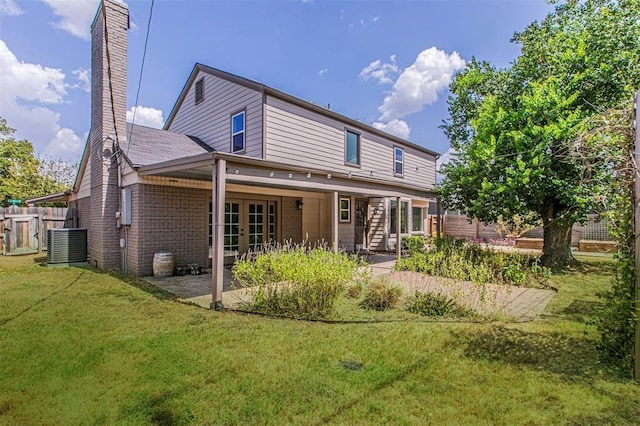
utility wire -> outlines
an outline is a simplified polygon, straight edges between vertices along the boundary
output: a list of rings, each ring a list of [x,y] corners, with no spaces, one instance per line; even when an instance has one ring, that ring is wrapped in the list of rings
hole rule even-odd
[[[135,101],[133,109],[133,116],[131,128],[129,132],[128,138],[128,142],[126,150],[126,155],[128,155],[130,144],[131,146],[131,139],[133,131],[133,123],[134,125],[138,106],[139,95],[140,93],[144,67],[146,56],[149,38],[150,28],[155,0],[152,0],[151,2],[146,34],[144,47],[137,89]]]
[[[102,11],[104,24],[104,33],[106,50],[107,68],[107,75],[110,98],[110,102],[115,136],[116,141],[115,142],[117,147],[119,145],[119,141],[115,110],[113,92],[112,77],[111,68],[110,53],[109,44],[108,29],[107,20],[106,5],[103,1],[102,7]]]

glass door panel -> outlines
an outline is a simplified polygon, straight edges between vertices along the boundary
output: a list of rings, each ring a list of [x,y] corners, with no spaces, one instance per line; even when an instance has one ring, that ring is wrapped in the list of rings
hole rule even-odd
[[[247,247],[248,250],[257,251],[261,249],[263,244],[265,241],[265,235],[266,203],[262,202],[246,202],[246,209],[248,214],[247,231],[248,242]]]
[[[240,221],[241,215],[239,202],[226,202],[225,207],[224,243],[224,257],[228,256],[236,258],[240,255]]]

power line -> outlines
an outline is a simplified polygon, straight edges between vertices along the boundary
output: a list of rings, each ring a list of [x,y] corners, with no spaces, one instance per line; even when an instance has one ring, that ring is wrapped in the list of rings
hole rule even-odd
[[[134,125],[138,106],[139,95],[140,93],[144,67],[146,56],[149,38],[150,28],[155,0],[152,0],[151,2],[146,34],[144,47],[141,65],[136,96],[134,105],[133,110],[133,115],[131,128],[129,132],[127,144],[126,155],[128,155],[130,144],[131,146],[131,139],[133,131],[133,123]]]

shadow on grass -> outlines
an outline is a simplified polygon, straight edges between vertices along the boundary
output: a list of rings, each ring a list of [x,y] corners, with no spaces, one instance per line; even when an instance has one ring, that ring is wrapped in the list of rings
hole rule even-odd
[[[52,297],[68,289],[80,280],[80,279],[85,273],[83,270],[76,278],[66,285],[51,293],[47,296],[33,303],[15,315],[11,317],[0,319],[0,326],[6,325],[7,323],[11,322],[20,317],[34,308],[39,305],[48,300]]]
[[[120,281],[138,289],[160,300],[178,301],[178,297],[175,295],[140,278],[119,272],[106,272],[93,269],[94,273],[101,274],[106,274]]]
[[[603,302],[597,301],[590,301],[578,299],[574,299],[571,303],[558,313],[565,315],[571,319],[584,323],[588,323],[598,316],[605,305]]]
[[[133,416],[136,417],[139,413],[148,420],[149,424],[170,426],[173,425],[181,425],[190,423],[193,419],[193,414],[187,410],[183,413],[179,408],[172,405],[171,400],[177,397],[179,393],[166,391],[164,392],[157,392],[143,398],[122,413],[127,417]]]
[[[571,381],[579,379],[588,381],[594,378],[600,369],[605,368],[612,373],[609,377],[615,379],[623,379],[622,373],[599,362],[599,354],[594,341],[586,338],[569,337],[560,333],[537,333],[523,331],[519,329],[496,326],[484,331],[470,331],[452,332],[452,340],[447,344],[456,347],[462,347],[464,356],[474,359],[527,367],[533,370],[539,370],[558,374]]]
[[[321,425],[336,423],[340,423],[337,419],[343,414],[360,403],[371,397],[371,395],[404,380],[419,369],[427,367],[428,362],[424,359],[419,359],[394,375],[376,384],[372,389],[367,392],[363,392],[361,396],[346,402],[336,407],[336,408],[332,413],[325,416],[316,424]]]

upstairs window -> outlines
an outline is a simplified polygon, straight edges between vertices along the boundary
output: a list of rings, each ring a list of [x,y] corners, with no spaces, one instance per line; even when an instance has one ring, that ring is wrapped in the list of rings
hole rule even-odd
[[[195,103],[196,105],[200,103],[204,100],[204,77],[198,80],[195,85]]]
[[[232,139],[231,144],[233,153],[241,152],[245,150],[245,110],[236,114],[232,115],[231,120],[231,135]]]
[[[347,130],[345,138],[345,163],[350,165],[360,166],[360,135],[356,133]]]
[[[404,164],[404,151],[402,148],[394,147],[394,175],[399,176],[403,176]]]

